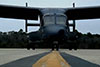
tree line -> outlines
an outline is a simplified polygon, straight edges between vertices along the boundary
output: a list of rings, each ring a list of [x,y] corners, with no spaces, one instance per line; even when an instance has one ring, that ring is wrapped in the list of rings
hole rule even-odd
[[[23,31],[21,28],[18,32],[13,31],[7,32],[0,32],[0,48],[25,48],[26,47],[28,42],[26,41],[28,41],[27,36],[28,35],[24,32]]]
[[[79,39],[78,37],[77,41],[79,45],[78,48],[85,49],[100,49],[100,35],[98,34],[91,34],[89,31],[87,34],[83,34],[78,32],[79,36]]]
[[[23,30],[21,29],[17,32],[13,31],[5,32],[0,32],[0,48],[26,48],[28,43],[27,33],[23,32]],[[76,40],[78,45],[78,48],[81,49],[100,49],[100,35],[98,34],[91,34],[90,32],[86,34],[83,34],[77,31],[78,39]],[[62,47],[65,47],[66,44],[66,42],[64,46],[63,44]],[[43,45],[42,46],[43,48]]]

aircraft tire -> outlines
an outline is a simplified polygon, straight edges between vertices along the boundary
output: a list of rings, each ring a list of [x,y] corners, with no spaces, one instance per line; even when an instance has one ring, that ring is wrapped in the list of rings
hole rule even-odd
[[[27,50],[30,50],[30,45],[28,43],[27,48]]]
[[[59,51],[59,44],[56,44],[56,50]]]
[[[27,47],[27,50],[29,50],[31,49]]]
[[[35,48],[32,48],[32,50],[35,50]]]
[[[72,50],[72,48],[69,48],[69,50]]]
[[[54,47],[52,47],[52,52],[54,49]]]
[[[77,48],[74,48],[74,50],[77,50]]]
[[[57,51],[59,51],[59,48],[56,48]]]
[[[77,50],[77,45],[75,45],[74,48],[74,50]]]
[[[54,44],[52,44],[52,52],[54,49]]]

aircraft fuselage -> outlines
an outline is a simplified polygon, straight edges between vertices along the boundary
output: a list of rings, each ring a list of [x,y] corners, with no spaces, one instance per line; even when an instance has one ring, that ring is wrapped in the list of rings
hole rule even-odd
[[[57,10],[53,9],[55,10],[51,9],[44,10],[46,9],[42,10],[43,14],[40,18],[40,27],[39,31],[33,32],[30,33],[29,36],[31,42],[40,42],[38,41],[47,43],[52,44],[56,41],[58,43],[63,43],[64,40],[64,42],[67,41],[69,39],[70,39],[71,36],[70,35],[69,26],[67,25],[68,21],[67,16],[65,15],[63,10],[59,11],[61,10],[55,9]]]

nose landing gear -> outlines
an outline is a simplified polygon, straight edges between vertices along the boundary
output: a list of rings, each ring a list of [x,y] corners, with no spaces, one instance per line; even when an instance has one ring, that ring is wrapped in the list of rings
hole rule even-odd
[[[59,51],[59,45],[58,41],[54,41],[52,45],[52,50],[53,50],[57,49],[55,50]]]

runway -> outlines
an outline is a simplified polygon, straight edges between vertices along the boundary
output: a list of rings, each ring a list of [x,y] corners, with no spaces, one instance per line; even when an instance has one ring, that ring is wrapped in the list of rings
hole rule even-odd
[[[0,49],[0,67],[32,67],[33,63],[34,64],[39,60],[50,53],[50,49],[39,49],[33,50],[19,49]],[[81,50],[73,51],[75,50],[70,51],[65,49],[60,49],[62,50],[59,50],[60,55],[63,57],[66,62],[68,62],[68,64],[72,67],[100,67],[100,50]]]

